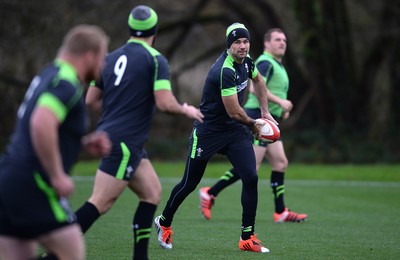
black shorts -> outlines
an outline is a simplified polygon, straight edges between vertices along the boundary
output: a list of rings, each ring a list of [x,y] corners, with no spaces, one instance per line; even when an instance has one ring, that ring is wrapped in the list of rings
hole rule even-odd
[[[261,110],[259,109],[245,109],[246,114],[250,117],[254,119],[262,118],[261,117]],[[254,138],[253,139],[253,145],[254,145],[262,147],[267,147],[268,145],[268,143],[263,141],[260,141]],[[273,117],[279,124],[280,120],[278,117],[277,117],[273,115]],[[277,140],[281,140],[281,136],[280,138]]]
[[[113,142],[112,150],[109,156],[102,158],[99,168],[102,171],[118,179],[128,181],[132,178],[136,170],[139,165],[141,160],[148,157],[146,152],[143,148],[139,148],[130,146],[123,142]]]
[[[194,128],[190,137],[189,150],[189,155],[191,159],[207,160],[211,158],[214,154],[221,154],[225,155],[228,149],[234,151],[236,150],[240,152],[249,150],[247,151],[253,152],[252,145],[252,136],[248,128],[244,127],[243,128],[230,131],[219,132],[215,132],[204,134],[200,131]]]
[[[33,239],[39,236],[62,227],[76,223],[76,219],[75,215],[69,206],[67,200],[57,196],[54,190],[44,178],[37,172],[32,172],[32,167],[14,164],[3,161],[0,165],[0,235],[10,236],[25,239]]]

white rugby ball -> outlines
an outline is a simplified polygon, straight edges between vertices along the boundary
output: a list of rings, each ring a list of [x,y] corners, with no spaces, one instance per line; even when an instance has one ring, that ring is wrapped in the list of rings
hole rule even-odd
[[[260,127],[260,136],[262,140],[268,143],[273,143],[279,139],[280,137],[280,130],[278,126],[273,122],[272,121],[265,118],[259,118],[267,123]]]

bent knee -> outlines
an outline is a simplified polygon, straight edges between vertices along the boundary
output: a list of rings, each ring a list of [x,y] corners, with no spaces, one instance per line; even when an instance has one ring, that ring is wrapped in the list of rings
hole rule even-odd
[[[139,200],[147,202],[153,204],[157,205],[160,203],[162,195],[162,189],[160,188],[153,188],[155,189],[150,189],[140,194],[138,194],[139,198]]]
[[[101,215],[102,215],[109,211],[112,207],[115,202],[118,198],[119,197],[115,197],[101,198],[91,197],[88,201],[94,205],[96,205],[95,206]]]

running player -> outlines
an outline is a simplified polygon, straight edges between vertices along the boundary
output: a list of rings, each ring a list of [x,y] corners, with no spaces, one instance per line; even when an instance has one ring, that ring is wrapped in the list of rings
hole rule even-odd
[[[194,107],[185,103],[181,105],[177,101],[171,90],[169,65],[167,59],[151,46],[154,42],[158,24],[158,17],[155,11],[148,6],[140,5],[132,9],[129,15],[128,22],[130,33],[130,39],[125,44],[108,55],[106,59],[106,66],[102,73],[102,79],[94,86],[90,87],[86,99],[87,105],[102,114],[97,129],[108,133],[113,143],[112,150],[110,156],[102,158],[95,177],[93,192],[88,201],[83,204],[76,212],[79,223],[84,234],[98,218],[109,210],[124,190],[127,187],[139,197],[139,204],[133,217],[132,224],[134,243],[134,259],[148,259],[148,245],[153,217],[162,193],[160,181],[144,149],[144,144],[148,137],[155,108],[167,113],[182,114],[201,123],[203,114]]]
[[[250,78],[254,84],[254,90],[260,101],[261,116],[274,121],[268,110],[267,89],[264,81],[248,54],[250,46],[250,36],[246,27],[239,23],[235,23],[228,27],[226,32],[227,42],[227,50],[223,52],[210,69],[204,87],[200,109],[205,115],[203,125],[196,121],[190,138],[189,152],[183,177],[180,183],[175,186],[161,215],[155,218],[155,224],[158,234],[158,240],[162,248],[172,249],[172,234],[171,225],[175,214],[181,204],[185,199],[196,187],[202,178],[209,159],[216,153],[224,154],[239,172],[243,182],[242,197],[242,205],[243,209],[241,234],[239,245],[240,250],[265,253],[270,251],[263,246],[254,233],[254,228],[258,197],[257,187],[258,179],[252,143],[252,138],[249,129],[258,137],[259,133],[259,125],[263,124],[264,120],[254,120],[248,116],[240,105],[244,98],[245,88],[246,90]]]
[[[269,107],[272,115],[278,121],[288,119],[293,106],[291,101],[287,99],[287,95],[289,87],[289,79],[286,71],[282,63],[282,59],[286,52],[287,42],[284,32],[278,28],[272,28],[264,35],[264,51],[256,61],[256,66],[262,75],[268,86]],[[273,216],[274,222],[304,222],[307,218],[307,214],[300,214],[289,210],[284,203],[284,194],[285,190],[284,181],[284,174],[288,164],[288,160],[285,153],[282,139],[272,144],[268,144],[254,139],[253,146],[256,157],[257,171],[258,171],[265,156],[272,166],[271,179],[270,183],[274,197],[275,211]],[[208,221],[211,217],[211,209],[218,194],[225,188],[240,179],[240,176],[235,168],[232,168],[223,175],[218,182],[211,187],[204,187],[200,189],[200,207],[204,216]],[[254,118],[258,118],[262,115],[259,106],[259,102],[254,93],[250,93],[248,100],[245,105],[245,110],[248,116]]]
[[[68,175],[72,166],[76,161],[82,145],[93,155],[107,155],[112,145],[105,133],[93,133],[82,138],[86,131],[86,117],[82,83],[86,83],[99,77],[107,50],[108,38],[102,30],[96,26],[80,25],[70,30],[65,37],[56,60],[45,68],[40,74],[33,79],[19,108],[16,128],[6,153],[0,162],[0,259],[35,259],[38,243],[61,259],[85,259],[85,248],[80,229],[75,217],[68,204],[67,198],[73,192],[74,184]]]

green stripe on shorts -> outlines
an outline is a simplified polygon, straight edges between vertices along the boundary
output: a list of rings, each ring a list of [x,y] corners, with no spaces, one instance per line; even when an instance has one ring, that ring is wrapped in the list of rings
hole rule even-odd
[[[36,183],[39,188],[39,189],[43,191],[47,197],[48,201],[56,219],[58,222],[62,222],[67,221],[67,215],[63,209],[59,202],[58,197],[54,189],[50,186],[44,181],[39,173],[35,172],[34,174],[34,178]]]
[[[121,142],[120,144],[121,148],[123,154],[121,162],[116,175],[116,178],[119,179],[123,180],[128,163],[131,155],[129,148],[127,147],[125,143]]]

